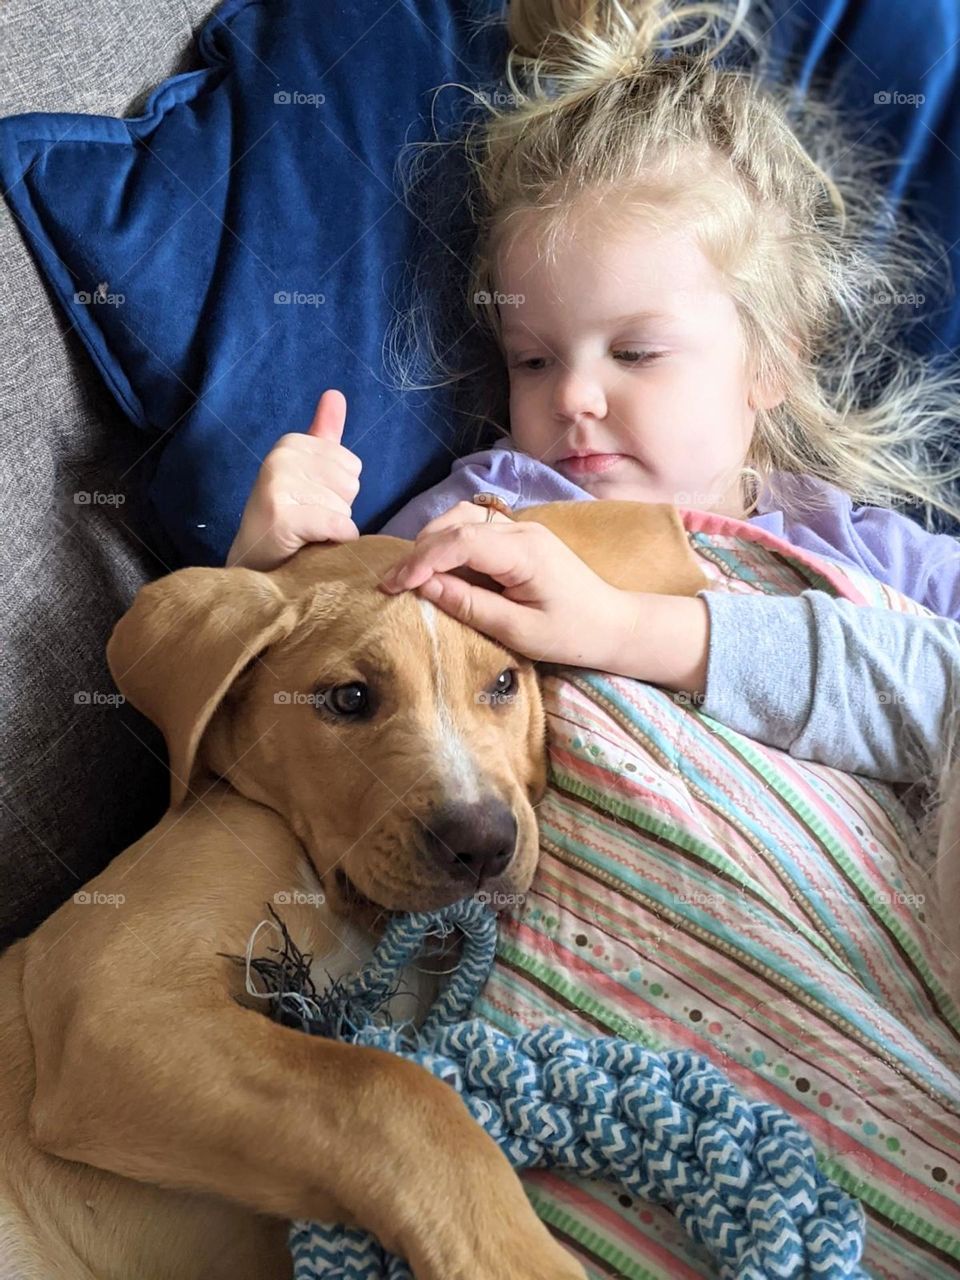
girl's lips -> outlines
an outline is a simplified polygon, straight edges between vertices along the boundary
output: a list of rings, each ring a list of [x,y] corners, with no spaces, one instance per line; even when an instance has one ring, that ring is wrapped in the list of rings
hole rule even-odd
[[[609,454],[598,453],[582,456],[573,456],[561,459],[555,464],[559,467],[574,474],[596,473],[606,471],[621,462],[626,456],[622,454]]]

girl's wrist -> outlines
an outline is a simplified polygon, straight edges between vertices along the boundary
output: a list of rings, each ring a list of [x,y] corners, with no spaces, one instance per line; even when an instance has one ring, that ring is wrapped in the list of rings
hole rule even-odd
[[[710,624],[708,607],[701,597],[685,597],[618,591],[614,616],[609,634],[610,640],[608,659],[604,667],[609,672],[634,678],[672,690],[702,697],[705,693],[709,650]]]

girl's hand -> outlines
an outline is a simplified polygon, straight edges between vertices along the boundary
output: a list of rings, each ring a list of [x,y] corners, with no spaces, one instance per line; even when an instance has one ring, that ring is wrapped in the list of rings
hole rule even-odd
[[[313,542],[348,542],[360,536],[351,516],[352,503],[359,490],[360,459],[340,443],[346,415],[346,400],[340,391],[328,390],[321,396],[307,434],[296,432],[283,435],[264,459],[225,564],[229,567],[240,565],[264,571],[277,567],[303,546]]]
[[[514,522],[505,517],[487,522],[485,509],[463,502],[423,528],[411,553],[382,580],[381,589],[390,592],[413,589],[459,620],[494,638],[505,646],[532,659],[610,670],[615,651],[640,611],[640,598],[607,584],[546,527],[534,522]],[[465,569],[488,576],[504,588],[501,593],[455,575],[452,571]]]

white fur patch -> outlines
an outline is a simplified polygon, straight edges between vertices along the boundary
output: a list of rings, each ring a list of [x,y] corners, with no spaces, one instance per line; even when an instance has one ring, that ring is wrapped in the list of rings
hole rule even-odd
[[[433,678],[436,701],[436,748],[445,768],[451,794],[467,804],[479,802],[481,795],[481,783],[475,760],[466,740],[454,720],[447,702],[437,623],[437,608],[428,600],[418,599],[426,628],[431,641]]]
[[[324,992],[333,981],[353,976],[369,963],[373,955],[375,943],[371,935],[349,921],[333,915],[328,906],[320,906],[326,928],[332,939],[331,949],[324,955],[314,955],[310,967],[310,976],[318,993]],[[387,1003],[386,1007],[392,1022],[411,1021],[419,1025],[432,1005],[438,991],[438,978],[418,964],[404,968],[400,988]],[[298,864],[304,892],[322,896],[323,888],[307,859]]]

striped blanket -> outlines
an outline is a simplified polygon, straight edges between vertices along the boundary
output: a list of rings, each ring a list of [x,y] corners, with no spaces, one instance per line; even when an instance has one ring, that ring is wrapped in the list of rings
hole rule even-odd
[[[946,993],[938,943],[938,904],[931,901],[915,857],[916,834],[894,788],[794,758],[745,738],[668,695],[633,680],[574,671],[544,678],[552,780],[540,810],[541,864],[523,908],[502,923],[496,967],[474,1011],[512,1035],[552,1020],[580,1034],[618,1034],[658,1050],[679,1047],[706,1054],[750,1097],[767,1099],[791,1111],[810,1133],[827,1174],[862,1201],[868,1214],[867,1270],[890,1280],[942,1280],[960,1275],[960,1015]],[[580,1258],[592,1277],[675,1280],[711,1275],[709,1265],[666,1210],[619,1195],[609,1186],[549,1172],[532,1172],[524,1182],[537,1211]],[[795,594],[812,586],[862,603],[921,613],[922,608],[862,575],[835,568],[745,524],[700,513],[684,513],[688,536],[716,590]]]

